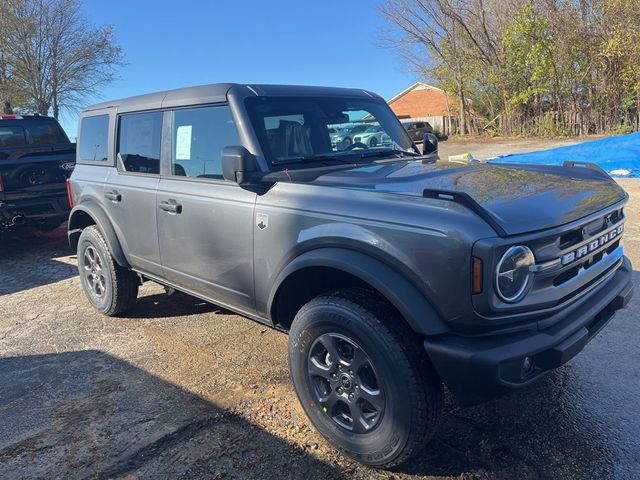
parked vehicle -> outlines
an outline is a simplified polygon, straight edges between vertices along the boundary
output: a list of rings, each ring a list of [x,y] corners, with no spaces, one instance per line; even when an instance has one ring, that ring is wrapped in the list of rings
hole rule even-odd
[[[345,127],[339,126],[329,128],[329,133],[333,151],[334,150],[343,150],[348,147],[353,143],[352,139],[350,135],[350,127]]]
[[[289,333],[289,365],[296,392],[311,422],[335,447],[363,463],[381,468],[397,465],[412,457],[435,433],[442,410],[444,384],[464,403],[474,403],[530,384],[576,355],[632,297],[631,266],[622,248],[627,194],[605,172],[590,164],[571,162],[562,167],[521,165],[453,164],[422,156],[382,97],[359,90],[314,87],[217,84],[152,94],[91,106],[80,115],[78,162],[69,185],[74,206],[69,219],[69,241],[77,253],[81,283],[91,304],[105,315],[121,315],[135,302],[140,282],[150,280],[190,294]],[[328,131],[364,111],[379,123],[392,144],[373,148],[355,141],[348,150],[335,150]],[[436,139],[427,138],[431,151]]]
[[[330,129],[335,131],[330,132],[331,143],[334,150],[344,150],[350,148],[354,141],[355,136],[363,132],[368,129],[370,125],[361,123],[348,123]]]
[[[385,132],[383,128],[378,124],[368,126],[362,133],[354,134],[354,141],[364,144],[371,148],[379,146],[389,146],[392,144],[391,139]]]
[[[0,231],[7,230],[17,226],[30,225],[45,231],[55,228],[67,219],[70,209],[67,194],[66,181],[75,166],[75,144],[71,143],[63,130],[55,119],[43,116],[2,115],[0,119]]]
[[[427,122],[419,121],[404,121],[403,125],[407,131],[411,139],[415,142],[420,142],[423,140],[425,133],[433,133],[433,129],[431,125]]]

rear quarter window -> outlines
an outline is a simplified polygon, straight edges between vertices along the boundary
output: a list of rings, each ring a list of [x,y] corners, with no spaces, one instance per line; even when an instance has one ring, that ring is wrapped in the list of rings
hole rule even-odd
[[[97,115],[99,116],[86,117],[81,120],[78,144],[78,160],[82,162],[107,162],[107,157],[108,135],[109,119],[109,115]]]
[[[69,142],[68,138],[62,129],[56,121],[45,120],[43,121],[31,121],[26,126],[26,134],[29,145],[43,145]]]

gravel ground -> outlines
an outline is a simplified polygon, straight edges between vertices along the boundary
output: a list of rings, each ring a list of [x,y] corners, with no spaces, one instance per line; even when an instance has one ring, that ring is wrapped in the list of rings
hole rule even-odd
[[[492,138],[478,137],[462,138],[453,137],[449,140],[445,141],[439,143],[439,153],[441,158],[445,159],[452,155],[457,155],[468,152],[476,159],[483,160],[506,154],[525,153],[532,151],[543,150],[563,146],[573,145],[588,140],[595,139],[600,137],[546,139],[532,138],[523,138],[501,137]]]
[[[286,361],[286,336],[236,315],[183,294],[165,295],[163,288],[148,282],[142,289],[136,308],[125,318],[107,318],[95,313],[86,301],[77,276],[75,256],[68,250],[64,227],[46,235],[26,231],[3,242],[0,247],[0,472],[0,479],[27,478],[292,478],[401,479],[446,478],[470,479],[605,478],[629,479],[640,477],[640,397],[639,304],[637,297],[580,355],[527,390],[472,408],[461,408],[448,396],[440,432],[420,458],[396,472],[382,472],[363,467],[337,454],[310,426],[291,388]],[[625,245],[635,265],[640,265],[640,181],[630,180],[622,182],[631,195]],[[634,273],[637,292],[640,273]]]

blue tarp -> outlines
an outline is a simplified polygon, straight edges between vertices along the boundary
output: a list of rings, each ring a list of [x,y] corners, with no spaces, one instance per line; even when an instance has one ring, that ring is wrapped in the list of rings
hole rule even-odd
[[[631,134],[604,138],[597,140],[584,142],[580,144],[521,154],[514,154],[503,156],[490,160],[490,163],[526,163],[560,165],[567,160],[593,162],[613,176],[624,177],[635,177],[640,178],[640,132]]]

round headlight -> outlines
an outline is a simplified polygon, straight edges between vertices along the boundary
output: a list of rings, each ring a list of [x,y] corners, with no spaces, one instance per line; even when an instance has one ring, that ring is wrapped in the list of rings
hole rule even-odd
[[[509,248],[500,261],[497,266],[496,273],[496,290],[499,297],[507,303],[515,303],[522,299],[526,293],[532,278],[531,268],[535,263],[535,258],[531,250],[525,246],[514,246]]]

